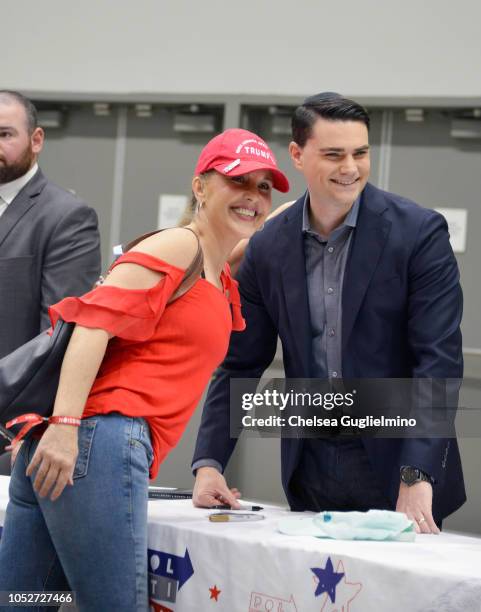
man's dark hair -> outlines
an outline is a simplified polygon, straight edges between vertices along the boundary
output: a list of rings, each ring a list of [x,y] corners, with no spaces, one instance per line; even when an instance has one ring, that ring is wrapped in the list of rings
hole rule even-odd
[[[27,129],[29,134],[32,134],[38,124],[38,117],[36,108],[32,102],[22,94],[16,91],[6,90],[0,90],[0,102],[15,102],[22,106],[25,112],[27,124]]]
[[[358,103],[333,92],[324,92],[309,97],[304,100],[302,105],[298,106],[294,112],[291,123],[292,131],[292,138],[300,147],[304,147],[312,132],[312,125],[320,118],[338,121],[356,121],[364,123],[369,131],[370,121],[367,110]]]

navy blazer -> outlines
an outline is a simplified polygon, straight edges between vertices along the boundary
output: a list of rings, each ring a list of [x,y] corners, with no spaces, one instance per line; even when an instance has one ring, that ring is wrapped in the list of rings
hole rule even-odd
[[[450,245],[446,221],[441,215],[399,196],[382,191],[368,184],[362,192],[358,221],[353,234],[347,261],[342,294],[342,365],[344,378],[461,378],[463,369],[460,324],[462,312],[462,298],[457,263]],[[231,377],[259,378],[274,358],[278,335],[282,343],[285,372],[287,378],[307,378],[311,376],[311,333],[302,229],[303,196],[288,209],[267,223],[264,229],[251,239],[238,275],[242,300],[242,309],[247,325],[246,332],[233,332],[227,357],[212,382],[204,408],[193,462],[203,458],[215,459],[225,468],[236,443],[229,435],[229,381]],[[390,439],[364,438],[363,442],[372,465],[376,471],[384,491],[395,505],[399,489],[399,470],[402,465],[414,465],[434,476],[433,513],[435,520],[440,520],[458,508],[466,500],[458,446],[455,438],[409,439]],[[290,490],[290,479],[299,462],[303,439],[281,439],[282,482],[288,501],[294,510],[304,509]]]

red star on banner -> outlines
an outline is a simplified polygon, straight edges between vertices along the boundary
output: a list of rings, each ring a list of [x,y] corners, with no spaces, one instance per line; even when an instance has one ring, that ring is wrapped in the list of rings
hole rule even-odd
[[[221,590],[217,589],[217,587],[215,584],[214,587],[209,588],[210,593],[210,599],[212,599],[216,601],[217,602],[218,601],[218,597],[221,592]]]
[[[157,603],[155,601],[151,600],[150,601],[150,608],[151,612],[173,612],[173,610],[167,607]]]

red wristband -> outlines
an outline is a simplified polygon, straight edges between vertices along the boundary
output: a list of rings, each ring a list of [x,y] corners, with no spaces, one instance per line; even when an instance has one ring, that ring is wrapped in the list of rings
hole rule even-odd
[[[52,416],[48,418],[48,424],[62,424],[74,426],[80,427],[81,423],[81,419],[76,417],[68,416]]]
[[[34,427],[42,423],[55,424],[64,424],[79,427],[82,419],[70,416],[59,416],[43,417],[34,413],[28,413],[15,418],[6,423],[5,426],[7,429],[19,423],[25,423],[24,427],[19,432],[11,442],[12,446],[19,441]]]

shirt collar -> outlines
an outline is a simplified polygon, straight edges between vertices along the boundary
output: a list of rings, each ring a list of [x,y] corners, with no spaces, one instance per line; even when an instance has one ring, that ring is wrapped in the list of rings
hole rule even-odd
[[[352,228],[356,227],[359,212],[360,200],[360,196],[358,196],[351,207],[345,219],[338,229],[344,226],[352,227]],[[302,232],[305,233],[311,232],[312,233],[318,233],[312,229],[309,218],[309,207],[310,205],[309,192],[307,191],[304,198],[303,213]]]
[[[4,184],[0,184],[0,195],[4,201],[8,204],[10,204],[18,194],[23,187],[28,183],[38,170],[38,165],[36,162],[32,167],[27,173],[20,177],[14,180]]]

